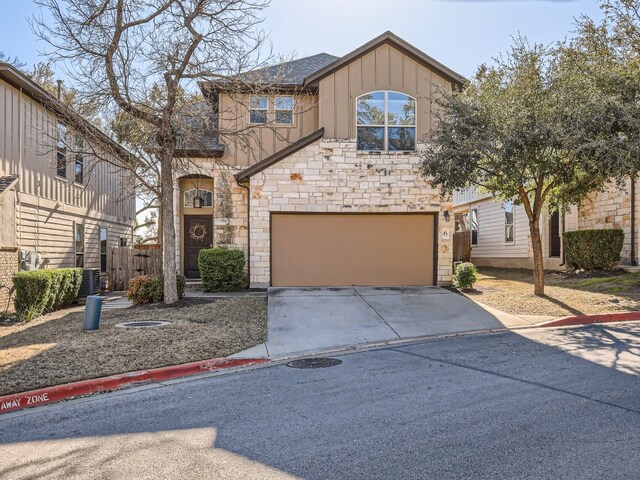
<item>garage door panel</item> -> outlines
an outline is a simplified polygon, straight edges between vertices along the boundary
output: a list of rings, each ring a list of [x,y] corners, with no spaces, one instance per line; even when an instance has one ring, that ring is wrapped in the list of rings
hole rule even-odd
[[[276,286],[388,285],[433,285],[434,237],[434,216],[423,214],[277,214],[273,213],[271,226],[272,284]]]

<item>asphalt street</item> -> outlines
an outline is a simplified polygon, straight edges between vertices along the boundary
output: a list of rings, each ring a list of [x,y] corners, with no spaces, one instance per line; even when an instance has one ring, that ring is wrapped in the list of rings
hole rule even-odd
[[[320,479],[557,479],[639,478],[640,466],[640,324],[613,325],[464,336],[335,356],[344,363],[327,369],[302,370],[280,365],[229,374],[147,386],[0,416],[0,478],[9,480],[33,478],[86,479],[274,479],[297,478]]]

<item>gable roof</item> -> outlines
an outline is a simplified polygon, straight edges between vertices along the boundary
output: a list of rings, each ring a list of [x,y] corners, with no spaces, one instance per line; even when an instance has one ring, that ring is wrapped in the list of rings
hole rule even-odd
[[[243,75],[243,79],[256,81],[262,83],[271,83],[302,86],[306,77],[323,68],[340,58],[326,53],[321,53],[314,55],[270,66],[253,71]]]
[[[236,179],[240,181],[247,179],[292,154],[298,151],[323,137],[324,132],[324,128],[320,128],[320,129],[305,137],[291,144],[259,162],[235,175]]]
[[[311,74],[305,78],[303,86],[307,87],[361,56],[384,44],[388,44],[396,48],[421,63],[426,65],[437,72],[455,85],[460,86],[467,82],[464,77],[415,47],[391,32],[387,31],[344,56]]]
[[[77,120],[74,126],[84,133],[88,133],[94,135],[99,141],[108,146],[119,155],[136,163],[139,159],[70,107],[60,102],[42,87],[25,74],[10,64],[4,62],[0,62],[0,80],[3,80],[14,87],[21,90],[24,94],[37,101],[44,107],[56,115]]]

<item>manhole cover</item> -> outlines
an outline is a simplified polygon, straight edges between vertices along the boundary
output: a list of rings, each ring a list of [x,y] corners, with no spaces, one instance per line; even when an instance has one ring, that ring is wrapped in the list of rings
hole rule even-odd
[[[138,321],[136,322],[128,322],[117,324],[116,327],[127,328],[136,328],[157,327],[162,326],[169,325],[169,322],[161,321]]]
[[[287,365],[292,368],[305,369],[309,369],[326,368],[336,366],[341,364],[342,360],[331,358],[309,358],[305,359],[302,359],[289,362]]]

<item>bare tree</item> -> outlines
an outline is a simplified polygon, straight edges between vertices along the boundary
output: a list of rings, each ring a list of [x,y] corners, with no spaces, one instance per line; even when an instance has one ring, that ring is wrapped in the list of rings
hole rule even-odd
[[[145,127],[129,133],[141,135],[138,152],[151,161],[131,162],[130,167],[139,181],[159,198],[162,233],[165,303],[177,302],[176,276],[177,272],[174,222],[173,181],[175,165],[174,154],[186,128],[181,128],[180,111],[185,105],[184,92],[193,92],[197,80],[213,80],[234,77],[256,64],[265,36],[257,29],[262,20],[260,15],[270,0],[34,0],[39,7],[48,11],[52,22],[39,15],[32,19],[32,26],[37,35],[53,47],[48,56],[51,62],[61,63],[68,77],[72,80],[80,102],[98,105],[106,118],[113,118],[120,114],[133,121],[132,127]]]

